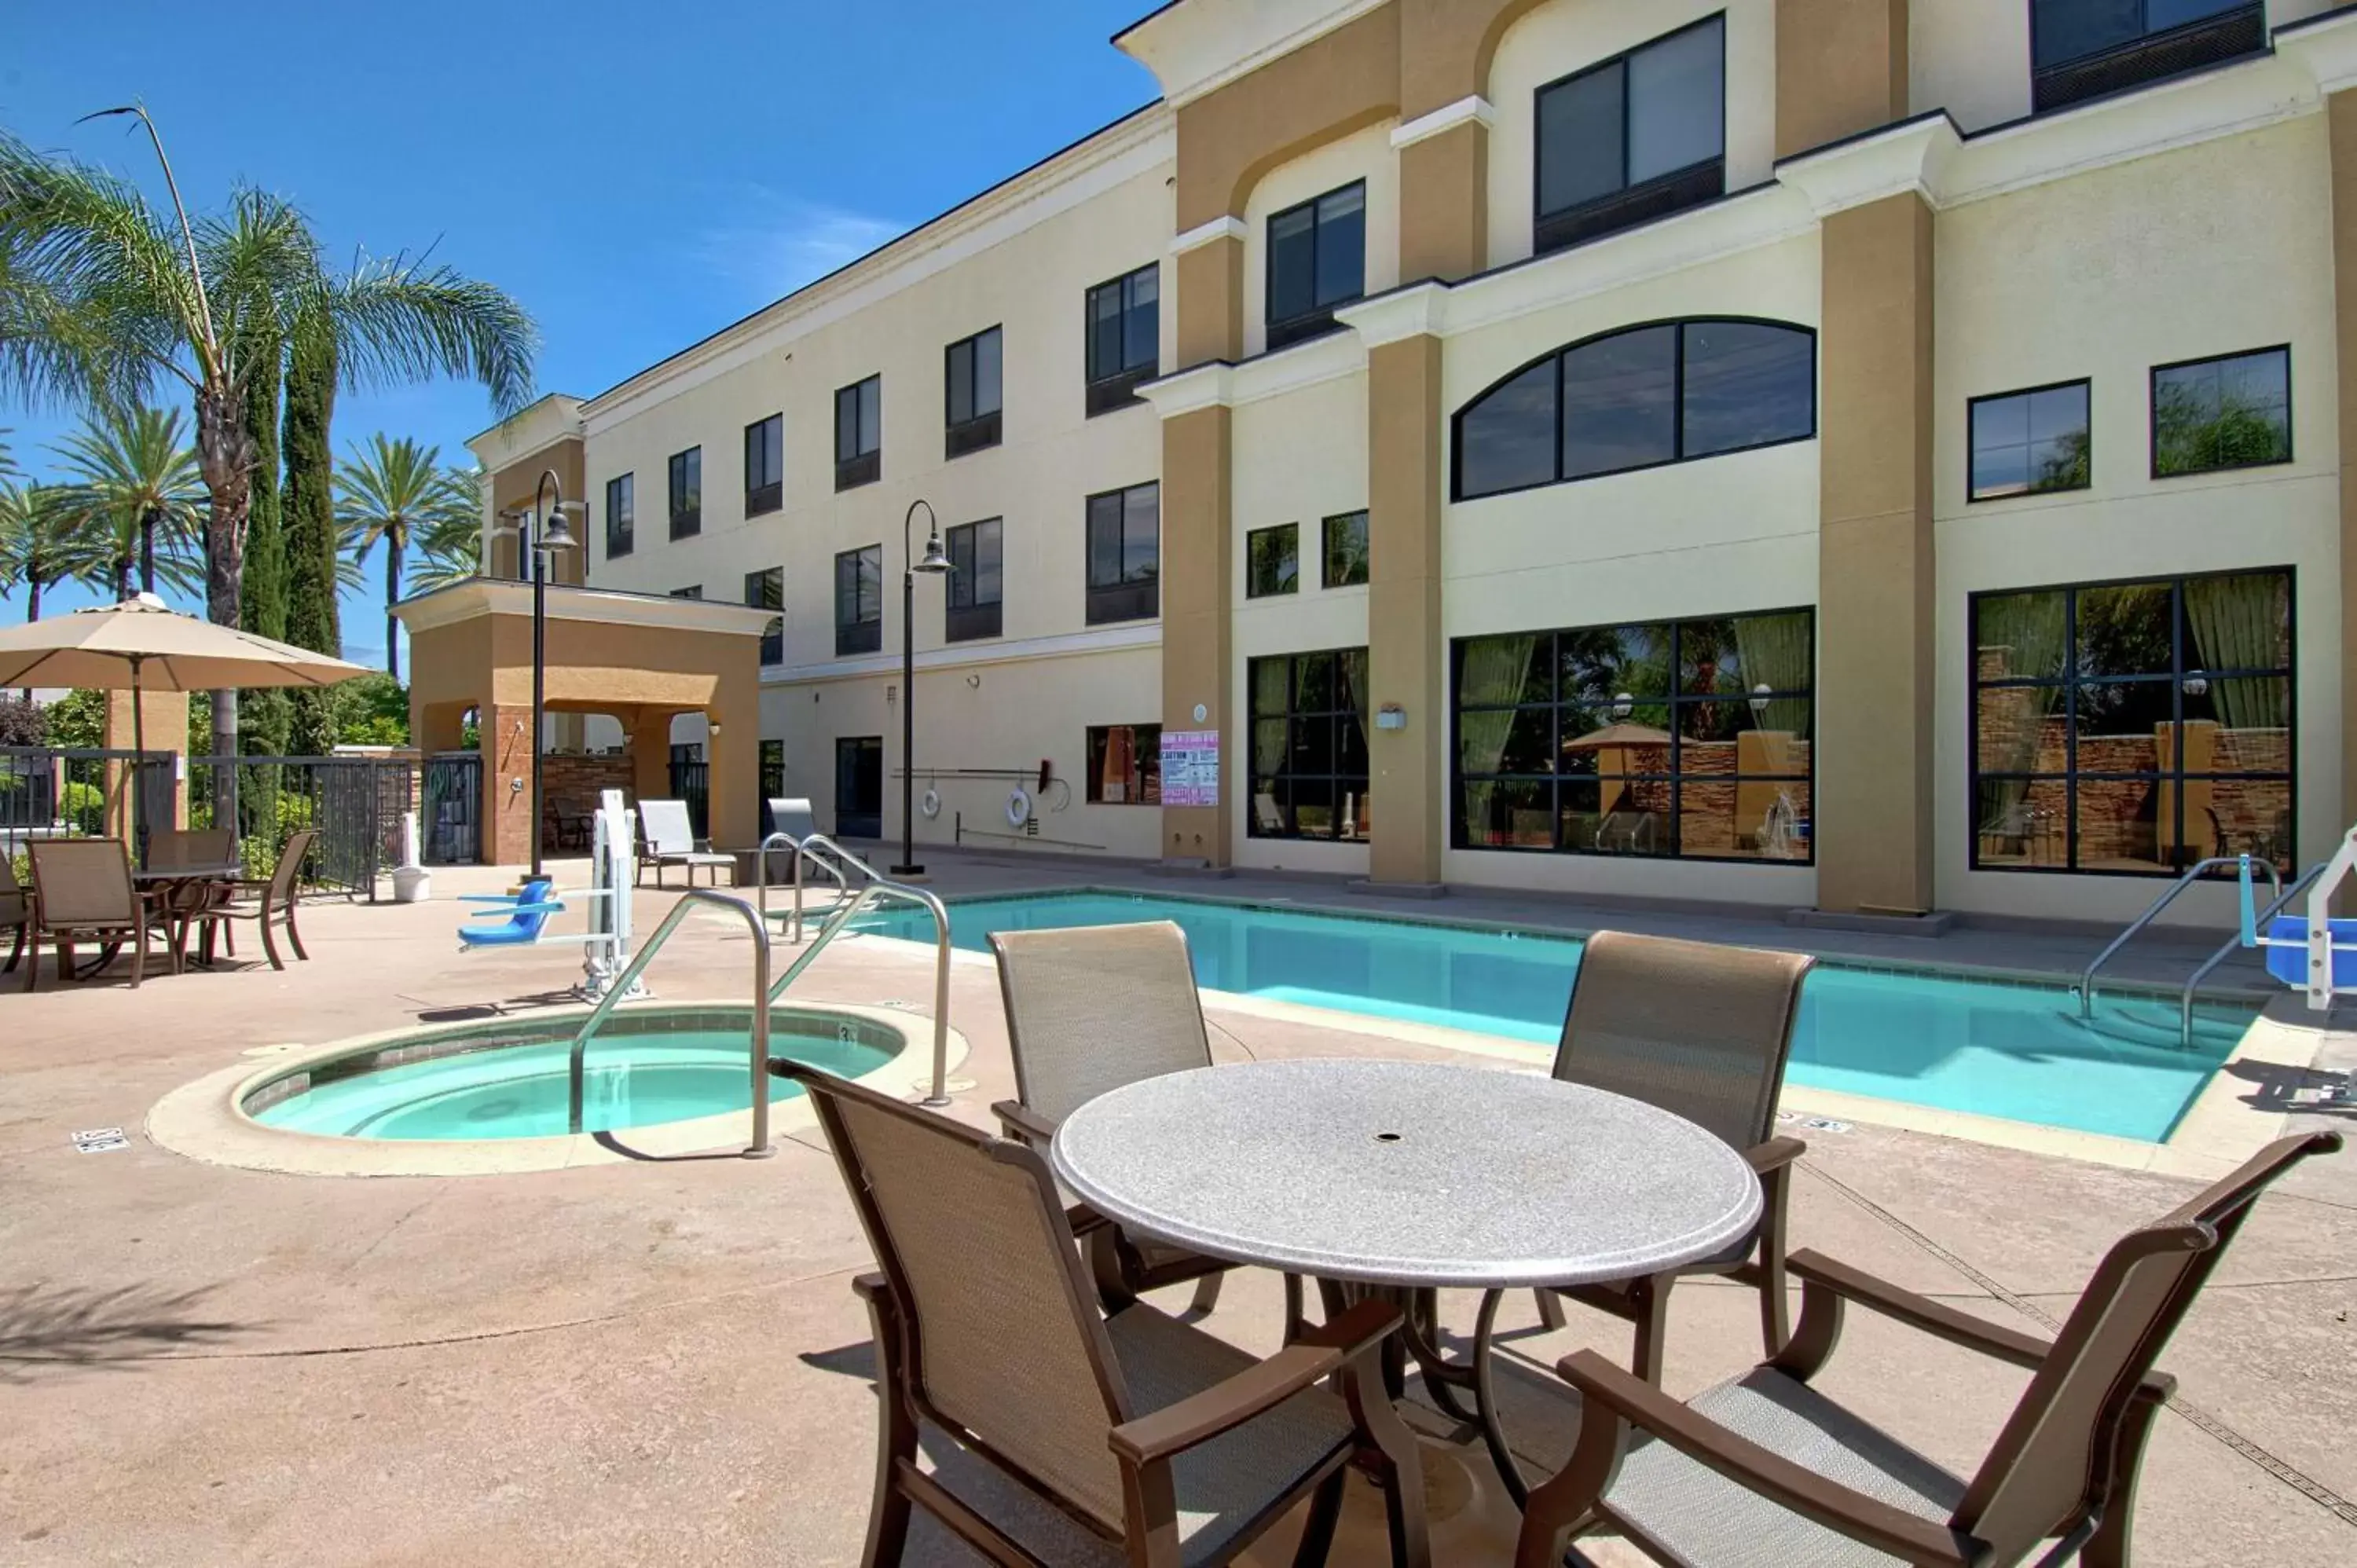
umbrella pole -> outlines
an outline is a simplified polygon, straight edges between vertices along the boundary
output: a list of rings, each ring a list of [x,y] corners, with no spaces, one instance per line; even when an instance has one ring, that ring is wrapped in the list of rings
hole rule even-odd
[[[134,757],[132,765],[130,799],[132,821],[127,837],[134,848],[135,864],[145,870],[144,812],[144,704],[141,685],[143,660],[135,657],[131,660],[134,710]]]

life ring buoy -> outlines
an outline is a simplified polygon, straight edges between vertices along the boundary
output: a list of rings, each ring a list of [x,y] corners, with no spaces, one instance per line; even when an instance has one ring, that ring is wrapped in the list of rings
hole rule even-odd
[[[920,808],[923,816],[929,820],[937,818],[941,809],[941,800],[936,789],[929,787],[920,800]]]
[[[1018,786],[1011,791],[1006,802],[1006,814],[1010,826],[1021,827],[1030,819],[1032,811],[1032,801],[1025,790]]]

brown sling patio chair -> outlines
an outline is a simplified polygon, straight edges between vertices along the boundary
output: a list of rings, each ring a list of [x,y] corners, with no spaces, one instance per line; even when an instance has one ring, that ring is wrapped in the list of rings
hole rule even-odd
[[[266,880],[242,880],[231,885],[229,900],[210,905],[197,917],[204,923],[200,947],[202,961],[211,962],[216,932],[223,937],[228,953],[234,955],[233,922],[251,920],[258,924],[265,954],[274,971],[286,968],[273,938],[274,929],[282,925],[297,958],[307,961],[296,922],[299,871],[316,836],[316,829],[293,832],[284,845],[272,875]]]
[[[1135,1081],[1213,1064],[1185,934],[1169,920],[1125,925],[993,933],[1019,1097],[993,1106],[1007,1134],[1044,1149],[1062,1118],[1100,1094]],[[1193,1311],[1206,1314],[1216,1305],[1222,1273],[1236,1265],[1158,1242],[1134,1238],[1109,1225],[1090,1238],[1091,1262],[1109,1310],[1145,1291],[1195,1281]],[[1287,1277],[1288,1324],[1301,1320],[1300,1283]]]
[[[1694,1122],[1743,1153],[1762,1180],[1763,1213],[1755,1231],[1710,1259],[1635,1280],[1572,1288],[1561,1294],[1634,1324],[1632,1369],[1649,1382],[1660,1381],[1668,1299],[1676,1278],[1697,1273],[1728,1274],[1759,1288],[1764,1349],[1770,1357],[1781,1349],[1789,1330],[1784,1262],[1791,1170],[1806,1145],[1773,1132],[1803,980],[1814,962],[1811,957],[1605,930],[1586,939],[1552,1076],[1642,1101]],[[1542,1318],[1550,1328],[1563,1326],[1560,1306],[1543,1290],[1539,1297]]]
[[[2050,1537],[2060,1542],[2038,1561],[2119,1568],[2128,1563],[2137,1473],[2151,1424],[2175,1386],[2153,1363],[2266,1187],[2298,1160],[2341,1147],[2338,1133],[2282,1138],[2170,1214],[2113,1244],[2053,1341],[1992,1323],[1803,1250],[1789,1261],[1803,1285],[1803,1318],[1790,1345],[1751,1372],[1682,1403],[1587,1350],[1565,1358],[1557,1369],[1582,1395],[1581,1423],[1569,1463],[1530,1496],[1515,1568],[1557,1568],[1569,1535],[1598,1525],[1617,1530],[1658,1560],[1677,1564],[1934,1564],[1996,1568],[2024,1563]],[[1838,1339],[1845,1301],[2036,1374],[1971,1479],[1952,1474],[1809,1386]],[[1631,1424],[1652,1440],[1633,1447],[1624,1442]]]
[[[1383,1394],[1376,1352],[1401,1320],[1389,1305],[1362,1303],[1262,1360],[1141,1302],[1102,1311],[1072,1238],[1103,1221],[1083,1208],[1066,1212],[1039,1153],[780,1058],[770,1068],[808,1090],[880,1269],[855,1283],[871,1311],[880,1409],[877,1467],[864,1563],[872,1568],[899,1563],[916,1505],[998,1564],[1044,1564],[1008,1530],[1028,1498],[996,1494],[999,1479],[1053,1505],[1100,1543],[1098,1561],[1140,1568],[1185,1568],[1229,1563],[1297,1502],[1310,1500],[1297,1566],[1326,1561],[1350,1464],[1355,1461],[1384,1486],[1395,1568],[1428,1563],[1420,1463],[1414,1440]],[[918,1463],[920,1420],[946,1433],[990,1484],[951,1486]]]
[[[0,972],[13,972],[28,944],[32,918],[30,898],[20,886],[15,875],[13,849],[5,841],[0,841],[0,932],[13,932],[13,945],[5,966],[0,966]]]
[[[149,926],[145,903],[134,886],[126,848],[120,839],[53,839],[33,842],[28,847],[33,893],[31,918],[26,935],[34,945],[26,963],[25,990],[36,990],[39,969],[38,943],[46,935],[54,945],[59,979],[73,980],[74,950],[80,940],[99,942],[102,954],[92,971],[108,963],[127,942],[131,949],[130,986],[135,990],[142,981]]]

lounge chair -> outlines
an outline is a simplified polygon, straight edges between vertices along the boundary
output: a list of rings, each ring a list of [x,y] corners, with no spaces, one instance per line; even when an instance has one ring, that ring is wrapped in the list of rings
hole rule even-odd
[[[1569,1463],[1530,1496],[1515,1568],[1556,1568],[1570,1536],[1597,1527],[1615,1530],[1659,1561],[1710,1568],[1715,1564],[1902,1563],[1995,1568],[2075,1560],[2090,1568],[2122,1568],[2128,1562],[2136,1481],[2146,1440],[2175,1382],[2153,1364],[2266,1187],[2298,1160],[2341,1147],[2338,1133],[2285,1137],[2159,1221],[2131,1232],[2112,1246],[2052,1341],[1984,1319],[1803,1250],[1789,1261],[1804,1291],[1800,1329],[1787,1348],[1750,1372],[1682,1403],[1589,1350],[1566,1357],[1557,1369],[1582,1395],[1580,1426]],[[1846,1301],[2035,1375],[1970,1480],[1941,1466],[1810,1386],[1835,1347]],[[1631,1450],[1625,1441],[1632,1425],[1652,1440]]]
[[[25,934],[35,946],[26,964],[25,990],[37,990],[39,968],[38,943],[45,935],[56,947],[58,976],[73,980],[74,947],[84,939],[101,943],[102,955],[93,970],[112,961],[125,943],[131,946],[130,986],[135,990],[142,981],[149,928],[146,905],[133,883],[127,849],[120,839],[48,839],[28,844],[32,887],[31,917]]]
[[[812,801],[805,798],[768,798],[766,803],[770,818],[769,832],[786,832],[798,843],[817,832]]]
[[[1670,1287],[1684,1274],[1729,1274],[1759,1289],[1764,1351],[1771,1357],[1783,1348],[1789,1322],[1784,1270],[1790,1172],[1805,1147],[1800,1140],[1774,1135],[1775,1119],[1803,978],[1815,961],[1806,956],[1608,931],[1588,938],[1583,948],[1553,1073],[1559,1079],[1629,1095],[1693,1121],[1744,1154],[1762,1181],[1763,1216],[1753,1232],[1709,1260],[1634,1280],[1572,1288],[1560,1293],[1635,1325],[1632,1368],[1644,1380],[1660,1382]],[[1541,1316],[1550,1328],[1562,1326],[1561,1307],[1542,1291]]]
[[[1035,1151],[780,1058],[770,1069],[806,1087],[880,1269],[854,1282],[871,1312],[879,1398],[879,1452],[863,1564],[877,1568],[900,1563],[916,1505],[998,1564],[1044,1563],[1015,1533],[1046,1498],[1097,1539],[1088,1561],[1150,1568],[1194,1568],[1231,1562],[1296,1503],[1310,1501],[1297,1565],[1326,1561],[1349,1467],[1354,1461],[1384,1486],[1395,1565],[1428,1563],[1420,1455],[1383,1388],[1377,1353],[1402,1319],[1393,1305],[1363,1302],[1262,1360],[1139,1302],[1105,1315],[1092,1299],[1072,1237],[1103,1222],[1086,1208],[1062,1209],[1046,1161]],[[920,1421],[954,1440],[965,1463],[931,1472],[918,1465]]]
[[[299,871],[316,836],[316,829],[294,832],[284,844],[272,875],[266,880],[242,880],[231,885],[228,899],[210,905],[197,915],[201,923],[200,961],[211,962],[216,934],[222,936],[228,954],[234,956],[233,923],[251,920],[258,925],[266,957],[274,971],[286,968],[274,940],[274,931],[282,925],[297,959],[308,961],[296,922]]]
[[[690,887],[694,885],[694,872],[698,866],[710,868],[712,885],[716,886],[719,867],[730,867],[733,875],[736,860],[733,854],[710,853],[710,841],[694,838],[684,800],[651,800],[639,802],[639,822],[640,840],[634,877],[651,865],[657,870],[658,888],[662,886],[663,867],[681,865],[688,869]]]
[[[31,900],[19,886],[15,874],[13,850],[7,843],[0,840],[0,931],[13,932],[13,945],[5,965],[0,967],[0,972],[12,972],[27,947],[32,923]]]

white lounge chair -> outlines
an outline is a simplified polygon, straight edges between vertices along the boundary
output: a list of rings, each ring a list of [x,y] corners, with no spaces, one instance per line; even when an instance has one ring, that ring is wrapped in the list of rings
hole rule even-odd
[[[716,886],[719,868],[727,866],[733,875],[737,860],[733,854],[710,853],[710,841],[694,838],[684,800],[643,800],[638,805],[640,839],[634,875],[634,886],[645,868],[651,865],[657,870],[658,887],[663,886],[663,868],[676,865],[688,868],[691,887],[698,866],[711,868],[711,884]]]
[[[817,832],[812,802],[806,798],[786,798],[774,797],[767,799],[771,819],[771,832],[782,832],[791,836],[798,843]]]

